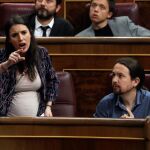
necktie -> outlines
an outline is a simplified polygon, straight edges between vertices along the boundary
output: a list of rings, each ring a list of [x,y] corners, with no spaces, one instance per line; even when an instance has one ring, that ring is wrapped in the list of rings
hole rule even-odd
[[[49,27],[50,26],[41,26],[42,32],[43,30],[43,35],[41,36],[46,37],[46,32]]]

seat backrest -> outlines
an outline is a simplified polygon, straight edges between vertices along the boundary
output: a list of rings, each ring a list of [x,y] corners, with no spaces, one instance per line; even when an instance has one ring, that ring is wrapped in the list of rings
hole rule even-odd
[[[145,81],[144,85],[150,92],[150,74],[145,74]]]
[[[4,28],[6,23],[9,19],[10,18],[15,15],[28,15],[33,13],[34,11],[34,3],[1,3],[0,6],[0,19],[1,19],[0,23],[1,21],[0,26],[0,35],[4,35]]]
[[[58,91],[58,95],[57,98],[52,107],[53,116],[64,117],[72,117],[76,116],[76,102],[75,91],[73,81],[70,73],[68,72],[58,72],[56,73],[60,82]]]
[[[135,3],[116,3],[115,9],[115,13],[114,16],[128,16],[134,23],[139,24],[140,24],[139,13],[138,5]]]

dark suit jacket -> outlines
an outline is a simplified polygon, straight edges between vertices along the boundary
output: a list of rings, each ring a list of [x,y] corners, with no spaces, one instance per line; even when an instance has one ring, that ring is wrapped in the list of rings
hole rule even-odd
[[[74,29],[72,25],[67,21],[62,18],[58,17],[54,17],[54,24],[52,28],[51,32],[49,36],[74,36]],[[34,15],[26,16],[24,18],[29,26],[30,26],[33,31],[34,31],[35,27],[35,15],[33,14]]]

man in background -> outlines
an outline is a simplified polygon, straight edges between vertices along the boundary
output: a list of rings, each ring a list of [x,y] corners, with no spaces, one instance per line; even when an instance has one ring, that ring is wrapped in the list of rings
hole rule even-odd
[[[76,36],[90,37],[99,36],[124,36],[129,37],[146,36],[150,36],[150,30],[144,28],[138,25],[135,25],[127,16],[117,17],[113,17],[115,8],[115,4],[114,0],[91,0],[90,9],[89,13],[90,19],[92,23],[89,27],[77,34]]]
[[[40,37],[59,36],[73,36],[74,34],[74,30],[72,25],[67,21],[62,18],[56,16],[56,15],[59,11],[61,8],[61,0],[35,0],[35,14],[33,14],[29,16],[25,17],[26,21],[27,21],[31,28],[34,32],[34,34],[36,37]]]

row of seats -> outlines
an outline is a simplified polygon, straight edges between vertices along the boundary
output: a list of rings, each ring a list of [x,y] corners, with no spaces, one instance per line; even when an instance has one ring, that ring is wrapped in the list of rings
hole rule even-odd
[[[1,3],[0,6],[0,16],[1,20],[0,29],[0,33],[3,33],[5,24],[10,17],[17,14],[22,15],[27,15],[33,13],[34,9],[34,3]],[[89,9],[86,4],[84,9],[81,12],[79,11],[75,13],[71,9],[69,12],[69,8],[66,8],[68,13],[66,14],[66,18],[70,21],[77,31],[75,32],[77,32],[86,27],[89,25],[89,21],[88,14]],[[140,20],[139,21],[138,10],[138,5],[135,3],[117,3],[116,6],[116,11],[115,16],[129,16],[134,22],[139,24]],[[81,13],[83,14],[80,14]],[[82,20],[79,20],[80,19]]]

